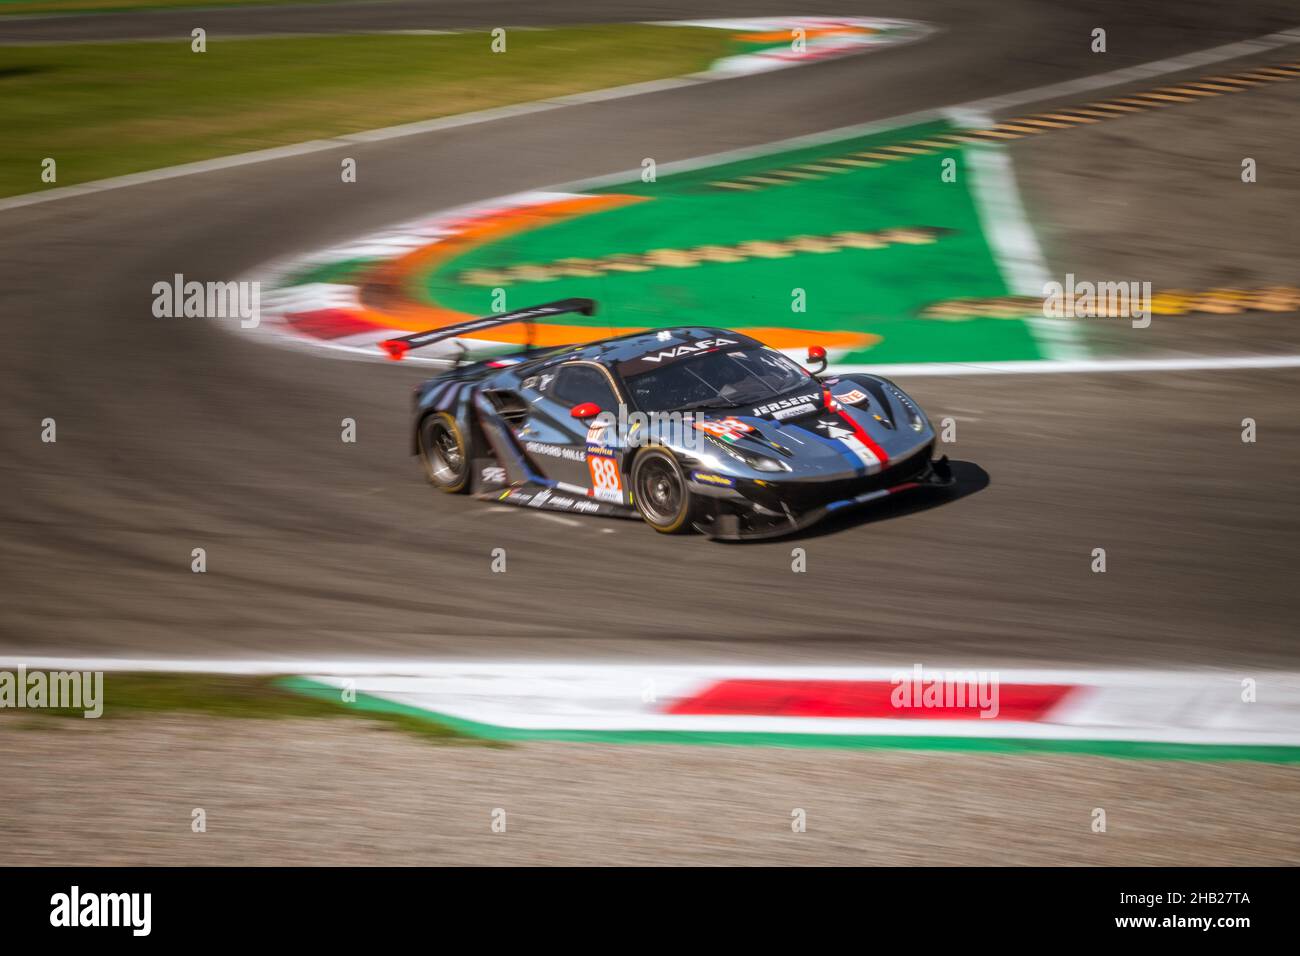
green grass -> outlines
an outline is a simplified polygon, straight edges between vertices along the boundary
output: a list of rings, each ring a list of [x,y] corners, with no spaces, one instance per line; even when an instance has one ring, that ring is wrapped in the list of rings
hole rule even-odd
[[[566,94],[690,73],[704,68],[726,52],[730,34],[722,30],[632,24],[507,31],[507,52],[493,54],[489,32],[436,36],[356,36],[225,40],[209,37],[206,53],[192,53],[186,36],[175,41],[6,47],[0,66],[0,195],[13,195],[220,156]],[[57,162],[57,182],[44,184],[39,175],[46,156]],[[322,175],[332,175],[323,160]]]
[[[189,7],[202,8],[255,5],[342,2],[344,0],[0,0],[0,17],[7,15],[62,13],[97,13],[127,10]]]
[[[162,673],[109,673],[104,674],[102,719],[181,713],[220,718],[261,719],[312,719],[347,717],[369,721],[440,743],[483,741],[438,722],[399,712],[364,712],[342,702],[340,690],[308,697],[293,691],[277,677]],[[20,730],[46,727],[46,718],[84,718],[84,710],[2,708],[0,718],[17,719]]]

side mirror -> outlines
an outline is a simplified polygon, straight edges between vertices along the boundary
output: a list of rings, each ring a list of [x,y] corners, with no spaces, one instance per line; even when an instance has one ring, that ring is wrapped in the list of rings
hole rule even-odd
[[[574,419],[584,420],[596,417],[602,412],[597,404],[593,402],[584,402],[572,408],[570,414]]]
[[[808,346],[807,357],[810,366],[814,363],[819,363],[816,368],[810,369],[814,375],[819,374],[825,370],[827,365],[827,356],[826,349],[822,346],[818,345]]]

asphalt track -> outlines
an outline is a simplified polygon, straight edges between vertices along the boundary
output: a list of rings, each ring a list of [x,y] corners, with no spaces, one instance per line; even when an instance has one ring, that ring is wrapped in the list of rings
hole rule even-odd
[[[513,1],[203,11],[210,33],[429,28],[809,12],[908,17],[942,25],[943,32],[917,45],[807,67],[135,186],[0,213],[0,280],[6,341],[0,352],[3,427],[0,650],[49,654],[597,657],[834,662],[1153,664],[1295,667],[1295,473],[1300,457],[1293,371],[905,379],[932,415],[958,417],[961,490],[952,500],[914,498],[794,541],[734,546],[656,535],[636,523],[556,518],[435,494],[405,451],[408,392],[419,371],[272,349],[195,320],[153,319],[151,285],[160,279],[228,280],[283,254],[321,247],[417,214],[516,191],[734,148],[1086,76],[1290,27],[1289,4],[1182,3],[1138,9],[1128,2],[850,3],[802,0],[546,5]],[[0,21],[0,40],[188,34],[197,12]],[[1243,415],[1269,424],[1258,445],[1242,445],[1237,435]],[[1088,50],[1087,36],[1102,24],[1112,39],[1103,63]],[[358,159],[359,183],[339,185],[340,156]],[[339,442],[341,418],[358,420],[359,443]],[[207,549],[208,574],[190,573],[193,547]],[[507,549],[508,573],[491,574],[490,551]],[[38,440],[45,417],[58,420],[57,444]],[[807,574],[789,570],[794,546],[807,549]],[[1108,572],[1091,574],[1091,551],[1106,548]]]

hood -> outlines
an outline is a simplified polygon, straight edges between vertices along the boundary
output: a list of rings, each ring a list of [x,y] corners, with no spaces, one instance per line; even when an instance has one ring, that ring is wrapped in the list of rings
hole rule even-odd
[[[704,432],[723,454],[712,456],[740,471],[748,472],[744,460],[762,456],[784,463],[778,472],[762,472],[766,478],[836,478],[876,474],[930,446],[935,438],[926,418],[908,396],[890,382],[874,379],[864,380],[829,379],[821,391],[800,391],[762,405],[722,410],[707,410],[695,415],[695,428]]]

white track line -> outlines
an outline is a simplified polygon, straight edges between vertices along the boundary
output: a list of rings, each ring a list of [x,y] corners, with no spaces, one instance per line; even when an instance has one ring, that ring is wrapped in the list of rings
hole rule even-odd
[[[1255,369],[1279,369],[1300,367],[1300,355],[1280,355],[1276,356],[1260,356],[1124,359],[1095,359],[1064,361],[1019,361],[972,363],[932,363],[854,364],[833,367],[834,372],[867,372],[892,376],[929,376],[942,377],[968,375],[1082,373]]]
[[[979,214],[1009,291],[1012,295],[1041,297],[1044,293],[1044,286],[1051,278],[1036,237],[1026,219],[1011,161],[1004,147],[993,145],[971,145],[966,152],[970,165],[972,191]]]
[[[965,150],[972,194],[985,232],[1008,290],[1018,296],[1042,296],[1051,277],[1037,239],[1024,210],[1010,154],[1005,146],[975,144]],[[1026,324],[1048,360],[1078,360],[1088,358],[1078,324],[1036,316],[1028,319]],[[985,128],[995,123],[990,114],[981,111],[951,110],[949,116],[958,126]]]
[[[340,136],[163,168],[66,187],[61,187],[0,200],[0,211],[158,181],[280,159],[348,146],[423,134],[575,106],[632,97],[736,78],[733,74],[704,71],[697,73],[605,88],[450,116],[391,126]],[[929,29],[919,35],[898,45],[923,39],[934,31]],[[454,31],[396,31],[404,33],[449,33]],[[251,39],[255,37],[237,36],[229,39]],[[860,52],[872,52],[869,47]],[[105,42],[134,42],[127,40]]]
[[[1136,82],[1165,74],[1190,70],[1226,60],[1250,56],[1300,42],[1300,26],[1294,26],[1285,30],[1251,39],[1105,73],[1066,81],[1032,90],[988,98],[980,102],[977,108],[993,112],[1049,98],[1068,97],[1102,88]]]
[[[1081,93],[1261,53],[1300,42],[1300,25],[1282,31],[1185,55],[1045,86],[1035,87],[1009,94],[908,113],[777,141],[658,164],[659,175],[678,173],[861,136],[941,119],[954,110],[975,113],[993,113],[1012,107]],[[617,184],[640,177],[640,167],[550,187],[557,192]]]
[[[554,110],[571,106],[642,95],[689,86],[725,78],[694,75],[626,85],[555,98],[528,102],[361,132],[184,164],[0,199],[0,212],[48,202],[181,177],[196,175],[362,144],[440,131]]]
[[[239,658],[173,658],[106,656],[53,656],[0,653],[0,669],[23,667],[30,671],[72,670],[85,671],[267,675],[286,674],[429,676],[478,670],[522,678],[558,674],[591,677],[652,671],[677,676],[721,673],[736,679],[782,678],[815,680],[819,679],[886,680],[899,673],[910,673],[914,665],[874,666],[855,664],[792,665],[715,662],[685,664],[638,660],[604,663],[562,658],[551,660],[444,659],[434,660],[404,657],[312,658],[277,657]],[[1237,679],[1243,677],[1300,680],[1300,672],[1237,667],[1229,668],[1029,668],[980,664],[946,668],[955,671],[981,670],[998,672],[1003,680],[1030,683],[1071,683],[1174,684],[1198,677]],[[942,666],[927,663],[924,668],[932,673],[944,670]]]
[[[695,74],[682,77],[629,85],[454,116],[207,160],[1,199],[0,212],[56,200],[286,158],[356,144],[430,132],[585,104],[635,96],[729,78]],[[1041,99],[1120,84],[1254,54],[1300,42],[1300,26],[1261,37],[1133,67],[972,102],[965,107],[976,110],[992,111]],[[812,145],[893,126],[907,125],[935,118],[937,111],[930,110],[736,151],[660,165],[660,172],[675,172],[732,159],[761,155],[802,145]],[[600,181],[618,182],[639,174],[639,169],[585,181],[590,188]]]

